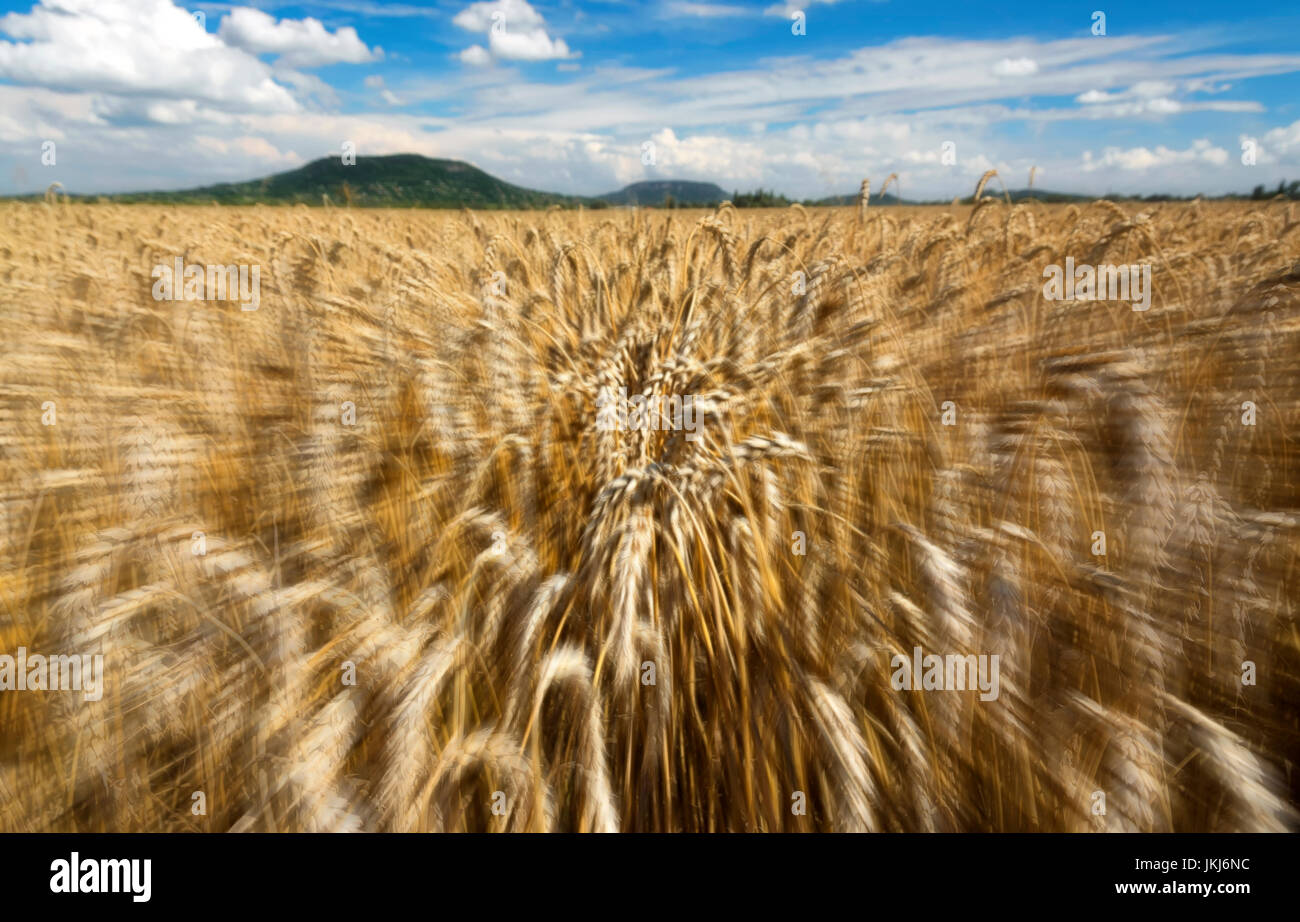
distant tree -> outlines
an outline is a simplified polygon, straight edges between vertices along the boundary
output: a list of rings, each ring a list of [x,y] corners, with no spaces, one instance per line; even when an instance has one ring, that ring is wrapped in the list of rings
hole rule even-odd
[[[732,201],[737,208],[753,207],[787,207],[791,201],[784,196],[760,187],[755,192],[734,194]]]
[[[1265,198],[1267,194],[1264,185],[1261,184],[1254,187],[1251,196],[1251,200],[1261,200]]]

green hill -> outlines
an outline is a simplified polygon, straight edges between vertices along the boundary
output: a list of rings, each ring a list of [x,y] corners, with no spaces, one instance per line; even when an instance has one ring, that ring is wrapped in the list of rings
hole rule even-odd
[[[573,206],[590,200],[528,189],[507,183],[469,164],[460,161],[429,158],[411,153],[385,156],[357,157],[354,164],[344,165],[339,157],[322,158],[293,170],[246,182],[218,184],[180,191],[134,193],[105,196],[114,201],[129,202],[252,204],[256,203],[321,205],[325,194],[334,204],[380,207],[414,207],[492,209],[519,209],[542,208],[552,205]]]
[[[322,205],[326,199],[338,206],[498,209],[543,209],[551,206],[601,208],[613,206],[670,207],[700,207],[730,200],[739,207],[787,207],[792,200],[774,191],[728,192],[716,183],[676,180],[653,180],[633,183],[617,191],[590,197],[545,192],[513,185],[463,161],[431,158],[415,154],[357,157],[354,164],[344,165],[338,156],[322,158],[292,170],[245,182],[223,183],[182,190],[95,195],[67,194],[70,200],[191,204],[293,204]],[[1086,202],[1090,197],[1044,190],[1014,189],[1007,193],[1014,203],[1031,198],[1044,203]],[[884,197],[872,194],[871,205],[949,204],[951,199],[920,200],[900,199],[891,192]],[[856,192],[802,201],[804,205],[831,206],[856,206]],[[1157,194],[1146,196],[1111,196],[1116,201],[1153,201],[1179,198]],[[42,192],[4,197],[39,202]],[[1001,187],[985,189],[985,196],[1002,198]],[[959,201],[970,205],[969,195]]]
[[[812,201],[811,204],[818,206],[856,206],[860,200],[857,193],[826,197]],[[886,193],[883,197],[876,193],[872,193],[869,205],[873,206],[880,205],[889,206],[918,204],[910,200],[902,200],[896,195],[892,193]]]
[[[252,204],[296,204],[321,205],[326,195],[333,204],[366,207],[407,207],[493,209],[535,209],[553,206],[602,208],[612,205],[662,206],[667,200],[678,206],[716,204],[729,197],[717,184],[671,180],[638,182],[602,196],[586,197],[544,192],[513,185],[467,163],[412,154],[358,157],[354,164],[344,165],[338,156],[322,158],[295,169],[259,179],[172,191],[154,191],[96,196],[69,195],[73,199],[102,198],[116,202]]]
[[[598,196],[600,200],[615,205],[661,206],[667,201],[679,206],[716,204],[726,200],[730,197],[722,188],[713,183],[671,180],[657,180],[633,183],[617,191]]]
[[[1076,194],[1057,192],[1045,189],[1012,189],[1007,191],[1006,195],[1014,203],[1030,200],[1034,200],[1044,203],[1079,203],[1091,201],[1095,198]],[[985,188],[983,198],[1003,198],[1002,188],[991,185]],[[966,196],[961,199],[963,204],[970,204],[974,201],[971,196]]]

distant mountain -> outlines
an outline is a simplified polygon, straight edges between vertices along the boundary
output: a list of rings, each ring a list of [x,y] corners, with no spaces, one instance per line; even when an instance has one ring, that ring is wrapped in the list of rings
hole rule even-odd
[[[845,206],[858,204],[858,193],[842,194],[815,200],[811,204],[817,206]],[[872,194],[869,205],[882,205],[889,206],[918,204],[910,200],[902,200],[896,194],[889,193],[883,196]]]
[[[1067,202],[1082,202],[1095,200],[1096,196],[1086,196],[1059,192],[1043,189],[1014,189],[1007,192],[1013,202],[1018,202],[1030,199],[1048,203]]]
[[[621,205],[662,206],[669,197],[675,205],[699,205],[716,204],[729,199],[730,195],[714,183],[673,180],[657,180],[633,183],[618,191],[596,197],[610,204]]]
[[[321,205],[325,195],[336,205],[354,204],[359,206],[500,209],[544,208],[551,205],[572,206],[591,200],[527,189],[507,183],[463,161],[428,158],[414,153],[383,156],[357,157],[354,164],[344,165],[338,156],[319,159],[296,169],[248,182],[225,183],[178,191],[133,193],[107,196],[111,200],[125,202],[252,204],[256,203]]]
[[[413,153],[355,158],[354,164],[344,165],[338,156],[322,158],[295,169],[246,182],[223,183],[182,190],[97,195],[65,194],[70,200],[194,204],[304,204],[319,206],[327,201],[340,206],[500,209],[541,209],[553,206],[599,208],[634,205],[645,207],[700,207],[731,201],[738,207],[787,207],[793,201],[774,191],[730,192],[715,183],[678,180],[653,180],[633,183],[618,191],[591,197],[550,193],[512,185],[464,161],[431,158]],[[1013,203],[1031,199],[1046,203],[1083,203],[1093,197],[1038,189],[1018,189],[1007,192]],[[949,205],[953,199],[913,200],[889,194],[872,196],[871,205]],[[857,206],[856,192],[803,201],[804,206]],[[1157,194],[1145,196],[1111,195],[1114,201],[1186,200],[1190,198]],[[42,192],[1,197],[29,201],[42,200]],[[1001,187],[985,188],[985,197],[1002,198]],[[1245,199],[1242,195],[1228,194],[1216,198]],[[958,201],[970,205],[970,195]]]
[[[1011,189],[1006,193],[1013,203],[1025,201],[1030,199],[1045,203],[1068,203],[1093,201],[1095,197],[1064,193],[1043,189]],[[983,197],[1003,198],[1001,187],[985,187]],[[973,199],[970,195],[961,199],[962,204],[971,204]]]
[[[730,196],[717,184],[674,180],[637,182],[618,191],[595,197],[561,195],[514,186],[462,161],[430,158],[415,154],[357,157],[354,164],[344,165],[338,156],[319,159],[293,170],[246,182],[224,183],[183,190],[117,194],[102,197],[121,202],[252,204],[322,204],[326,195],[335,205],[491,209],[532,209],[552,206],[601,208],[616,205],[662,206],[669,197],[674,205],[701,205],[721,203]]]
[[[1045,203],[1067,203],[1093,201],[1093,197],[1051,191],[1042,189],[1007,190],[1012,203],[1016,203],[1031,199]],[[921,200],[901,199],[891,193],[882,197],[873,193],[870,204],[894,206],[901,205],[950,204],[952,199]],[[811,203],[818,206],[839,206],[856,205],[858,201],[856,192],[819,199]],[[983,197],[1003,199],[1001,187],[990,186],[985,188]],[[972,196],[960,197],[960,204],[972,205]]]

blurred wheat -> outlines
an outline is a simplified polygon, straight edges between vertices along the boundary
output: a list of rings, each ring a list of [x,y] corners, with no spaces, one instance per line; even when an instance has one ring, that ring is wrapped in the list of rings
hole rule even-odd
[[[104,653],[108,687],[99,703],[70,692],[0,692],[0,830],[1277,830],[1294,828],[1300,731],[1300,634],[1297,629],[1300,246],[1291,205],[1011,206],[994,196],[951,209],[864,207],[701,213],[503,214],[5,204],[0,223],[0,652]],[[892,690],[890,658],[913,649],[1001,655],[1001,697]],[[1069,256],[1090,263],[1151,263],[1153,305],[1044,301],[1041,270]],[[262,266],[262,306],[153,300],[150,271],[174,260]],[[599,431],[594,401],[602,386],[652,395],[698,395],[704,434]],[[1242,402],[1258,404],[1257,425],[1242,425]],[[1257,665],[1258,685],[1241,684],[1245,660]],[[41,425],[44,402],[56,403],[57,424]],[[1104,558],[1090,551],[1097,530],[1109,539]]]

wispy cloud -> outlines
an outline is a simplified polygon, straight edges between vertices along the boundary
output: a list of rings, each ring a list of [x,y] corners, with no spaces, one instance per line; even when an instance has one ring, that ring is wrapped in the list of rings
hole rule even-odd
[[[722,4],[687,2],[668,2],[664,8],[664,14],[670,16],[694,17],[699,18],[726,18],[751,15],[752,11],[746,7],[729,4]]]
[[[815,5],[834,5],[842,0],[790,0],[790,2],[776,4],[766,7],[763,12],[767,16],[777,16],[789,18],[795,13],[804,11]]]

